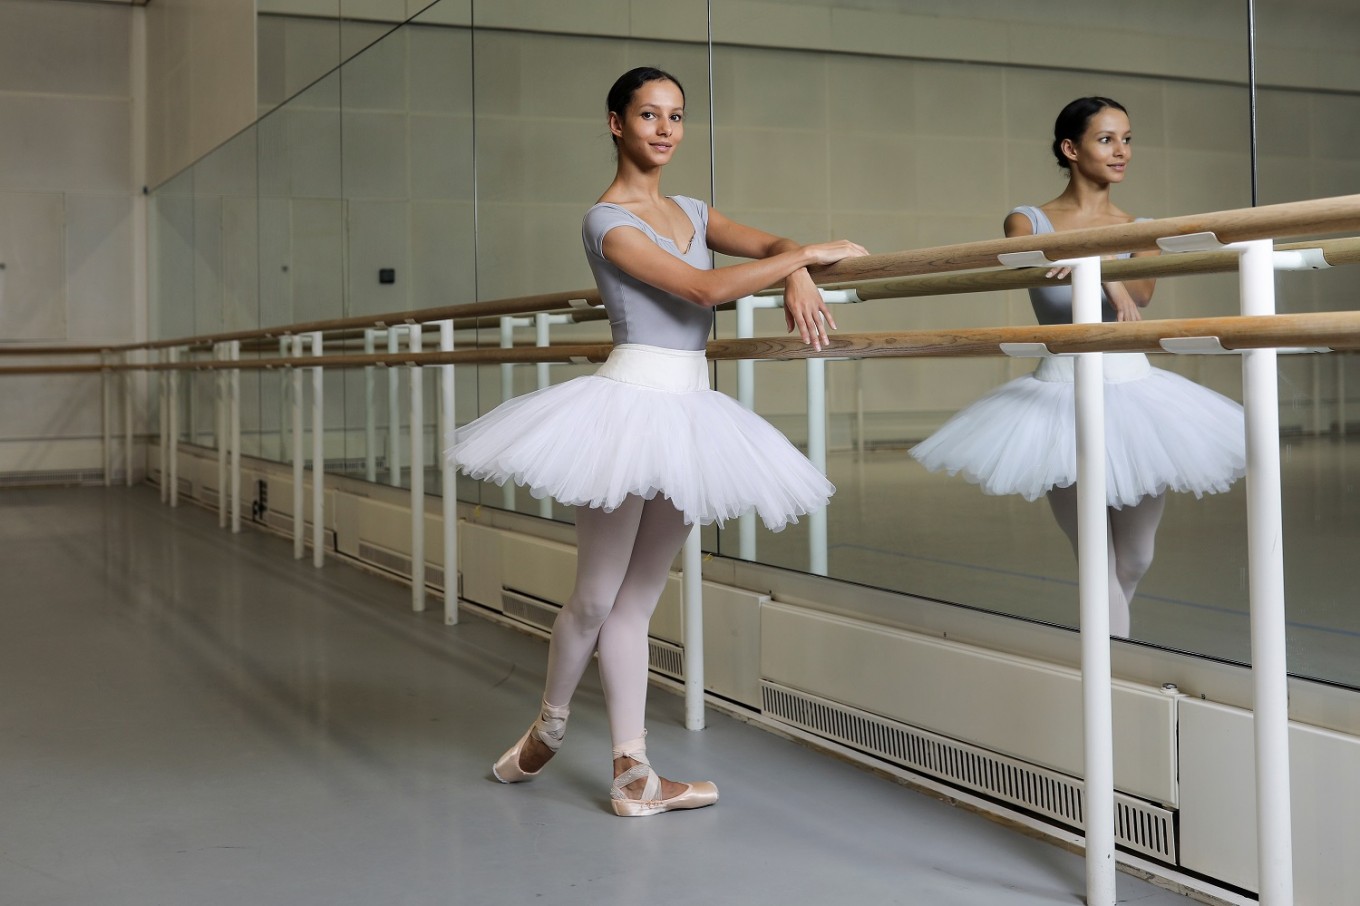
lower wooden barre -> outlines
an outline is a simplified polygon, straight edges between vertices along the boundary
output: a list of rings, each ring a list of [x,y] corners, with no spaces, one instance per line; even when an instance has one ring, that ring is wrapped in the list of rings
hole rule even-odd
[[[1336,350],[1360,350],[1360,311],[1348,311],[1250,317],[1199,318],[1084,325],[1025,326],[866,333],[835,336],[819,351],[792,336],[712,341],[707,348],[707,358],[715,361],[745,359],[784,360],[815,358],[970,357],[1002,355],[1001,344],[1043,343],[1051,353],[1108,352],[1160,352],[1162,338],[1216,337],[1226,350],[1280,347],[1323,347]],[[599,362],[608,357],[611,345],[597,343],[503,349],[499,347],[414,353],[345,354],[321,357],[276,357],[231,361],[211,360],[95,365],[41,365],[0,368],[0,374],[68,374],[127,371],[164,371],[267,370],[285,368],[343,368],[415,365]]]

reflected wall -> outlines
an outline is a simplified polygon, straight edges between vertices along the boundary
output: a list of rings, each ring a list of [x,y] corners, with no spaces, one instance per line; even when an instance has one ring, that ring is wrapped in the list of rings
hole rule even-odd
[[[1011,206],[1051,200],[1065,185],[1049,151],[1052,117],[1073,96],[1107,94],[1130,108],[1136,158],[1113,200],[1134,216],[1162,217],[1252,204],[1246,3],[1236,1],[1014,4],[1002,1],[632,0],[625,16],[608,4],[298,1],[260,4],[258,76],[262,117],[252,131],[156,190],[156,335],[375,314],[591,286],[579,239],[580,217],[614,175],[603,96],[618,73],[643,63],[676,72],[687,88],[686,144],[666,174],[664,191],[706,198],[730,217],[806,242],[848,236],[879,252],[996,237]],[[830,510],[829,574],[836,578],[1067,626],[1076,621],[1075,558],[1044,503],[985,496],[961,479],[924,473],[905,452],[955,411],[1033,364],[1002,359],[833,362],[827,367],[829,471],[839,490]],[[1259,2],[1259,201],[1267,203],[1360,191],[1359,108],[1360,26],[1347,10]],[[1134,638],[1238,661],[1247,660],[1244,510],[1241,486],[1224,495],[1169,500],[1156,557],[1134,604]],[[1340,626],[1334,595],[1316,576],[1321,536],[1339,540],[1351,498],[1327,483],[1347,473],[1345,384],[1360,387],[1349,358],[1309,356],[1285,361],[1281,389],[1289,499],[1300,503],[1290,533],[1292,607],[1308,625]],[[409,385],[405,369],[332,371],[325,380],[327,470],[409,486]],[[836,309],[841,332],[1034,323],[1027,296],[1014,292],[878,302]],[[759,363],[755,408],[800,444],[808,435],[803,364]],[[1149,317],[1232,315],[1238,306],[1234,276],[1163,280]],[[247,451],[287,461],[289,397],[284,379],[265,373],[251,390]],[[540,385],[539,368],[458,367],[459,422]],[[1280,279],[1282,311],[1354,308],[1357,277],[1341,270]],[[1229,357],[1159,357],[1155,364],[1240,399],[1239,362]],[[1298,639],[1300,669],[1351,683],[1343,635]],[[756,559],[779,567],[808,569],[806,524],[757,536]],[[570,520],[572,511],[461,478],[459,498]],[[487,323],[458,332],[459,347],[534,343],[534,329]],[[605,341],[608,326],[595,320],[552,327],[553,342]],[[334,337],[350,351],[390,342],[382,332]],[[735,529],[708,533],[705,547],[736,557]],[[782,314],[758,312],[756,335],[783,334]],[[427,427],[437,402],[433,373],[424,375]],[[588,372],[589,366],[550,366],[549,382]],[[422,437],[428,466],[442,445],[431,426]],[[733,392],[735,367],[716,367],[716,387]],[[717,335],[734,336],[732,315],[719,315]]]

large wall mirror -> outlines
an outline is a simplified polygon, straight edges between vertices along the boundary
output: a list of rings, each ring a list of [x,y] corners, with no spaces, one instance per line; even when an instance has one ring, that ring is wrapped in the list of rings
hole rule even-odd
[[[665,191],[708,199],[730,216],[799,240],[851,237],[877,252],[998,237],[1009,209],[1055,198],[1066,184],[1049,151],[1053,118],[1067,101],[1086,94],[1113,97],[1129,108],[1136,154],[1113,200],[1135,216],[1158,217],[1360,192],[1360,12],[1337,0],[1065,2],[1023,6],[998,0],[634,0],[625,16],[604,4],[390,0],[260,3],[260,121],[252,131],[156,190],[156,325],[160,336],[183,335],[221,324],[276,324],[590,287],[579,237],[580,219],[614,172],[603,95],[618,73],[646,62],[682,77],[688,101],[686,144],[666,174]],[[1032,360],[989,359],[833,361],[826,366],[828,473],[839,489],[828,512],[823,572],[834,578],[1068,627],[1076,623],[1075,559],[1045,500],[987,496],[962,478],[925,472],[906,451],[987,390],[1034,368]],[[1281,365],[1291,660],[1296,673],[1360,685],[1349,548],[1357,501],[1348,432],[1360,370],[1349,355],[1294,355]],[[1242,663],[1249,659],[1243,486],[1218,495],[1169,495],[1151,568],[1136,589],[1131,639]],[[408,388],[381,369],[327,377],[327,468],[382,483],[409,485],[409,452],[393,433],[409,424]],[[841,331],[1033,324],[1028,296],[1018,291],[871,302],[836,309]],[[777,535],[732,524],[705,531],[705,549],[796,570],[812,569],[817,538],[806,520]],[[590,366],[459,366],[459,422],[538,385],[588,372]],[[755,366],[755,408],[800,444],[808,441],[807,374],[802,362]],[[1147,316],[1161,318],[1236,314],[1236,278],[1226,275],[1162,280]],[[1355,308],[1360,275],[1341,269],[1279,277],[1281,311]],[[266,374],[254,385],[248,451],[282,458],[286,388]],[[1153,364],[1240,400],[1240,364],[1235,357],[1161,357]],[[459,498],[570,522],[571,510],[461,479]],[[486,322],[459,330],[460,346],[535,343],[534,327]],[[607,340],[607,323],[588,319],[552,325],[552,342]],[[781,313],[759,310],[756,335],[783,333]],[[736,366],[715,368],[717,388],[735,394]],[[429,427],[423,459],[430,467],[443,443]],[[352,349],[410,337],[343,337]],[[425,424],[434,426],[434,378],[427,375]],[[736,336],[735,316],[719,313],[717,335]],[[432,466],[425,488],[441,492]]]

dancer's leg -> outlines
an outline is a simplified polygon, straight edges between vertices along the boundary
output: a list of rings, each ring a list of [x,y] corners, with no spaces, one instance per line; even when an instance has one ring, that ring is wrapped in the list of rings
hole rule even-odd
[[[641,736],[644,727],[648,672],[648,625],[674,561],[690,531],[681,514],[668,499],[657,497],[645,504],[633,547],[627,573],[618,591],[613,608],[600,630],[598,639],[599,667],[609,715],[611,737],[615,746]]]
[[[1114,546],[1114,531],[1107,531],[1107,550],[1110,635],[1122,638],[1128,636],[1130,624],[1129,599],[1118,579],[1117,570],[1117,558]],[[1048,493],[1048,501],[1058,525],[1068,537],[1074,552],[1078,554],[1077,501],[1077,489],[1075,485],[1065,488],[1053,488]]]
[[[691,529],[677,509],[668,500],[656,498],[646,504],[627,573],[613,608],[599,635],[599,664],[615,751],[614,772],[617,779],[637,766],[639,760],[617,752],[645,750],[643,742],[648,675],[648,625],[675,559]],[[648,772],[659,784],[653,795],[665,801],[686,795],[689,785],[661,778],[648,769],[632,780],[624,779],[620,790],[630,799],[652,798],[645,792]]]
[[[544,703],[561,708],[568,705],[586,667],[594,653],[601,628],[613,608],[615,599],[628,571],[629,561],[643,510],[644,500],[634,496],[626,499],[620,507],[609,513],[594,508],[578,507],[576,511],[577,557],[577,575],[572,595],[555,620],[550,640]],[[518,765],[525,772],[536,772],[553,756],[553,751],[531,732],[518,757]]]
[[[578,507],[576,511],[577,573],[572,595],[555,620],[550,641],[545,700],[555,705],[568,704],[595,650],[600,631],[613,609],[620,589],[630,568],[630,562],[645,504],[641,497],[630,496],[614,511],[606,513],[598,509]]]
[[[1160,495],[1153,497],[1145,497],[1136,505],[1110,511],[1111,536],[1115,555],[1116,574],[1126,600],[1131,604],[1139,581],[1150,567],[1153,559],[1156,533],[1165,508],[1165,497]]]

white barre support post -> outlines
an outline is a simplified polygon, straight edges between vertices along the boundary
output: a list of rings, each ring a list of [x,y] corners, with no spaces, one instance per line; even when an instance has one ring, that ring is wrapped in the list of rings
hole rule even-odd
[[[535,314],[533,321],[536,331],[536,347],[546,347],[550,345],[550,329],[552,325],[570,323],[570,315],[554,315],[544,312]],[[550,362],[541,362],[536,364],[536,385],[539,390],[546,389],[550,384]],[[553,502],[551,497],[545,496],[539,500],[539,515],[543,518],[551,518],[553,514]]]
[[[228,414],[227,389],[228,373],[224,370],[218,370],[213,373],[216,380],[216,394],[214,402],[215,439],[217,450],[217,479],[219,511],[218,516],[218,527],[224,529],[228,526],[228,500],[227,491],[228,479],[228,455],[227,426]],[[214,344],[212,348],[214,360],[221,361],[226,358],[226,344]]]
[[[417,365],[411,365],[409,369],[410,383],[410,455],[411,465],[410,502],[412,523],[411,568],[412,608],[414,612],[423,612],[425,608],[426,590],[425,534],[423,369]],[[412,323],[409,327],[409,347],[412,354],[421,352],[424,326]]]
[[[103,481],[104,487],[110,487],[112,483],[112,387],[113,373],[107,368],[111,363],[112,353],[106,350],[100,352],[101,371],[102,413],[102,449]]]
[[[290,415],[292,383],[291,376],[293,372],[291,368],[279,369],[279,462],[291,463],[293,448],[290,437]],[[288,336],[279,337],[279,356],[286,358],[292,353],[292,343]]]
[[[1346,433],[1346,382],[1345,378],[1346,352],[1337,356],[1336,385],[1336,412],[1338,436],[1344,437]]]
[[[702,730],[705,726],[704,699],[704,664],[702,586],[702,555],[699,524],[695,523],[683,547],[683,564],[682,571],[685,721],[688,730]]]
[[[124,371],[123,382],[123,411],[125,487],[133,487],[134,431],[134,419],[133,414],[135,378],[132,369]],[[125,352],[122,359],[124,365],[129,365],[131,361],[131,352]]]
[[[179,376],[177,370],[170,370],[168,379],[169,393],[168,440],[169,506],[178,507],[178,444],[179,422]],[[178,362],[178,350],[172,347],[168,351],[168,362],[173,364]]]
[[[443,523],[444,617],[445,625],[456,625],[458,621],[458,579],[459,573],[457,531],[457,500],[456,469],[452,460],[446,455],[441,455],[442,479],[441,484]],[[451,435],[455,428],[455,365],[441,365],[440,423],[439,436],[442,442],[452,443]],[[439,321],[441,351],[454,351],[454,324],[452,320]]]
[[[532,323],[526,319],[519,319],[508,316],[499,318],[500,346],[503,350],[514,346],[514,327],[519,326],[517,322]],[[501,383],[501,403],[507,402],[514,397],[514,365],[510,363],[502,363],[500,367]],[[515,484],[511,481],[506,481],[501,487],[502,507],[513,511],[515,507]]]
[[[740,359],[736,364],[737,401],[749,411],[754,411],[754,359]],[[738,557],[752,562],[756,557],[756,513],[747,511],[738,518],[739,541],[738,546]],[[754,319],[755,297],[747,295],[736,300],[736,336],[740,339],[754,337]]]
[[[826,360],[822,358],[808,358],[806,364],[808,455],[814,466],[825,475],[827,466]],[[822,506],[808,514],[809,526],[809,570],[812,574],[826,576],[828,571],[828,547],[827,508]]]
[[[318,365],[313,370],[312,432],[313,452],[312,456],[313,484],[312,518],[313,522],[313,566],[319,568],[324,565],[324,476],[325,472],[324,445],[324,404],[323,369],[319,362],[324,353],[322,332],[318,331],[312,334],[312,353],[318,360]]]
[[[364,366],[365,387],[365,479],[372,483],[376,483],[377,477],[376,441],[377,437],[375,405],[375,393],[376,383],[375,366]],[[364,353],[371,356],[375,351],[375,332],[372,328],[364,330]]]
[[[1114,906],[1116,899],[1115,820],[1109,582],[1103,353],[1083,353],[1076,356],[1075,369],[1080,624],[1083,695],[1085,843],[1088,906]],[[1092,257],[1072,260],[1073,323],[1100,323],[1102,315],[1101,259]]]
[[[157,378],[158,398],[160,466],[160,499],[163,504],[168,504],[169,496],[169,383],[169,371],[160,371]],[[168,362],[168,350],[160,350],[159,357],[162,363]]]
[[[1254,712],[1259,894],[1261,906],[1292,906],[1293,890],[1288,694],[1278,398],[1277,350],[1255,349],[1243,352],[1243,392],[1246,418],[1249,575]],[[1234,244],[1241,251],[1240,284],[1243,316],[1271,315],[1276,313],[1271,239]]]
[[[303,424],[303,396],[304,392],[303,373],[301,368],[292,366],[292,432],[291,443],[293,474],[293,534],[295,559],[302,559],[305,555],[304,481]],[[301,358],[303,351],[303,336],[297,335],[292,338],[292,358]]]
[[[388,390],[388,458],[389,486],[400,487],[402,468],[401,464],[399,378],[398,370],[389,365],[386,370]],[[399,350],[400,328],[394,325],[387,328],[387,351],[394,356]]]
[[[231,369],[230,374],[230,404],[229,411],[231,507],[231,533],[241,533],[241,374],[239,369]],[[229,345],[229,359],[239,362],[241,345],[239,340],[232,340]]]

